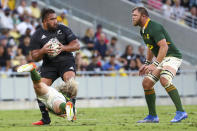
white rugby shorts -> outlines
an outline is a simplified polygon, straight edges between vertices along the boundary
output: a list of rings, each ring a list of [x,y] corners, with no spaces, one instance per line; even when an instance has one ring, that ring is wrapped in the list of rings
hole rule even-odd
[[[63,101],[61,102],[66,102],[66,100],[64,96],[55,89],[52,87],[47,88],[49,89],[47,94],[42,96],[38,96],[38,99],[42,101],[46,106],[48,108],[52,110],[54,109],[53,106],[54,106],[54,102],[58,100]]]
[[[181,59],[174,57],[165,57],[159,65],[158,67],[162,67],[161,68],[165,66],[169,66],[176,70],[177,71],[180,66],[182,62],[182,59]]]

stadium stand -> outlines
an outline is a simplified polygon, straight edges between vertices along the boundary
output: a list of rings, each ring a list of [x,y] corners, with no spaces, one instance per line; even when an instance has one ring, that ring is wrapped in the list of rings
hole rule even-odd
[[[9,92],[11,88],[14,94],[16,86],[19,86],[19,83],[25,81],[28,75],[26,74],[15,74],[16,68],[18,66],[32,61],[29,51],[29,39],[34,31],[40,26],[40,19],[38,18],[41,8],[45,7],[46,3],[52,2],[49,7],[55,9],[59,15],[58,21],[71,27],[72,29],[77,35],[81,42],[82,47],[81,51],[76,53],[76,60],[78,76],[83,76],[78,78],[81,84],[81,88],[79,93],[79,97],[84,98],[97,98],[104,97],[108,98],[117,97],[138,97],[142,96],[141,89],[137,88],[137,87],[142,85],[139,82],[140,78],[136,72],[144,61],[144,49],[139,49],[145,47],[138,47],[141,45],[142,41],[137,29],[129,28],[122,27],[122,24],[114,23],[115,20],[107,20],[105,14],[103,13],[103,17],[98,16],[95,12],[95,16],[82,10],[77,9],[73,6],[69,5],[70,3],[66,5],[67,2],[45,0],[37,2],[33,1],[35,3],[30,3],[24,0],[21,0],[20,6],[16,6],[17,8],[8,9],[7,7],[2,7],[0,10],[0,16],[6,17],[6,11],[10,10],[8,15],[12,20],[14,24],[6,24],[14,27],[9,28],[1,27],[0,44],[0,67],[1,73],[0,84],[1,90],[5,91],[5,94]],[[35,95],[31,93],[31,89],[25,87],[30,84],[26,81],[22,87],[17,91],[15,95],[9,96],[0,94],[0,98],[9,99],[20,99],[25,98],[34,99]],[[191,95],[196,95],[194,87],[196,82],[194,70],[191,74],[179,77],[175,82],[184,87],[184,84],[179,83],[182,79],[186,79],[191,82],[191,89],[186,92],[181,92],[184,96]],[[104,42],[107,48],[105,53],[102,58],[102,53],[95,49],[95,45],[100,41]],[[23,77],[16,82],[14,86],[12,85],[15,80],[10,78],[14,77],[12,76]],[[145,4],[144,1],[140,1],[131,1],[131,5],[134,2],[138,5]],[[120,79],[125,85],[120,90],[121,83],[115,80]],[[29,93],[18,96],[22,90]],[[1,78],[7,78],[6,83],[1,81]],[[106,78],[106,76],[116,76],[113,78]],[[136,86],[131,89],[131,83]],[[33,15],[32,8],[36,8]],[[132,81],[128,83],[128,81],[132,76]],[[165,96],[165,94],[161,92],[160,96]],[[95,78],[89,78],[89,76],[95,76]],[[127,8],[131,6],[127,3]],[[10,88],[5,89],[5,85]],[[125,1],[121,1],[123,5]],[[175,25],[179,26],[175,21]],[[131,23],[127,23],[127,25],[131,25]],[[21,31],[20,25],[23,27]],[[82,71],[90,71],[85,73]],[[122,76],[129,76],[128,78]],[[61,2],[62,6],[59,6]],[[161,7],[164,5],[161,3]],[[124,25],[127,22],[123,22]],[[192,68],[196,68],[193,65]],[[92,79],[93,83],[90,82]],[[105,87],[106,91],[103,90]],[[152,10],[154,11],[158,8]],[[189,66],[190,70],[191,66]],[[104,70],[104,72],[100,71]],[[87,88],[91,87],[91,89]]]

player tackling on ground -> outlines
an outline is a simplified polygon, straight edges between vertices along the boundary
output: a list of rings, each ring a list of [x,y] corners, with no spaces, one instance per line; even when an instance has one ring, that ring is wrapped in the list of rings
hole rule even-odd
[[[183,109],[179,94],[172,82],[173,77],[175,76],[178,69],[181,64],[182,60],[182,56],[178,49],[175,46],[167,32],[162,25],[156,22],[151,20],[147,11],[144,7],[137,7],[132,10],[132,22],[134,26],[139,26],[141,27],[140,32],[141,36],[142,36],[144,41],[148,48],[145,64],[140,68],[139,73],[141,75],[145,75],[145,76],[142,83],[144,89],[146,102],[147,102],[149,113],[149,115],[142,120],[138,121],[138,123],[146,123],[150,122],[155,123],[159,122],[159,119],[156,112],[155,102],[156,98],[154,89],[153,87],[158,80],[165,89],[169,95],[176,107],[176,116],[170,121],[173,122],[179,122],[184,119],[187,118],[187,114]],[[157,57],[156,58],[154,62],[152,63],[153,56]]]
[[[73,106],[72,102],[66,99],[65,97],[68,93],[72,96],[76,96],[77,92],[77,83],[72,79],[71,79],[65,83],[64,83],[61,85],[56,87],[56,89],[53,88],[48,86],[43,82],[41,82],[41,78],[40,74],[36,71],[36,66],[34,63],[31,63],[20,66],[17,70],[17,72],[30,72],[31,74],[31,78],[33,82],[34,88],[36,94],[38,99],[44,103],[47,109],[48,110],[53,113],[60,116],[67,116],[68,121],[72,121],[74,116]]]

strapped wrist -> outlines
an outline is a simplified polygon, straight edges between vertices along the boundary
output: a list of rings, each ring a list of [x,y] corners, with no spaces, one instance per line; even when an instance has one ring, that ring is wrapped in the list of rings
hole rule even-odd
[[[158,61],[154,61],[153,64],[157,67],[158,67],[160,63]]]
[[[151,64],[151,62],[147,60],[146,60],[144,64],[149,65]]]

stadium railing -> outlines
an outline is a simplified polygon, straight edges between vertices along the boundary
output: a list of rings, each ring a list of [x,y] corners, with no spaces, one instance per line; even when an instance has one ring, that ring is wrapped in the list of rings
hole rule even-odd
[[[82,72],[77,72],[77,76],[76,78],[79,83],[79,87],[78,98],[85,99],[112,99],[144,97],[144,92],[141,84],[143,77],[134,75],[137,72],[105,72],[102,71],[98,72],[90,72],[84,71]],[[32,101],[36,98],[33,87],[32,82],[28,73],[24,73],[20,74],[16,73],[12,73],[11,76],[7,77],[0,72],[0,100],[28,100]],[[193,96],[197,96],[197,92],[196,88],[197,82],[197,70],[184,70],[186,71],[181,71],[179,75],[174,78],[173,82],[176,86],[178,88],[179,92],[182,97]],[[155,89],[158,97],[167,97],[167,94],[164,89],[158,82],[155,86]],[[57,79],[52,86],[53,87],[61,83],[62,81],[61,79]],[[125,74],[132,74],[126,76]]]

